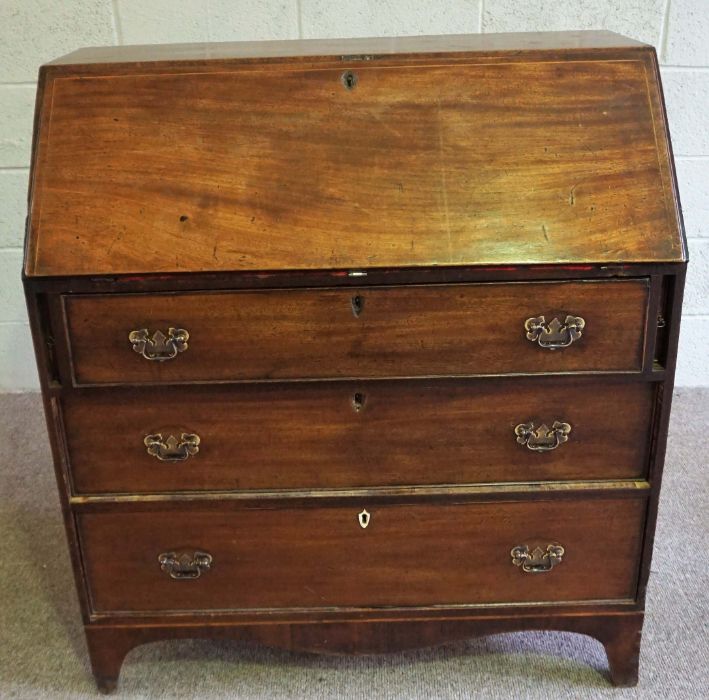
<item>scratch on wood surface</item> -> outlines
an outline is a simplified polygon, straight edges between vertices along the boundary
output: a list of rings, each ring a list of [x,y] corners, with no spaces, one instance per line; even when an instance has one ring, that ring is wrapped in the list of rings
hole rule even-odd
[[[546,241],[549,242],[548,230],[546,225],[544,224],[542,224],[542,230]]]
[[[443,135],[441,125],[441,105],[440,98],[437,99],[437,118],[439,149],[439,158],[441,182],[446,229],[448,248],[448,262],[451,262],[453,258],[450,224],[449,208],[445,165],[445,161],[443,151]]]
[[[114,247],[121,239],[122,238],[122,234],[121,233],[117,233],[114,237],[109,246],[107,251],[107,255],[111,254]]]
[[[389,119],[384,118],[380,115],[375,112],[372,112],[371,115],[389,132],[395,136],[399,139],[403,138],[401,131],[393,127]]]
[[[569,195],[569,205],[571,206],[575,205],[576,200],[575,197],[575,189],[579,185],[575,184],[571,187]]]

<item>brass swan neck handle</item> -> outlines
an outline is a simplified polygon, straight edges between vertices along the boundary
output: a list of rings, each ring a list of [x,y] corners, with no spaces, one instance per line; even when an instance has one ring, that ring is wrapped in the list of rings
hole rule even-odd
[[[510,554],[514,565],[520,567],[526,573],[546,573],[562,562],[562,558],[565,553],[564,546],[553,544],[548,544],[544,549],[538,546],[531,551],[527,545],[522,545],[512,548]]]
[[[189,334],[187,330],[179,328],[169,327],[166,336],[161,330],[156,330],[151,337],[149,329],[131,330],[128,337],[133,350],[149,361],[162,362],[173,359],[180,353],[188,349]]]
[[[576,341],[581,339],[586,323],[582,317],[567,315],[563,323],[555,316],[548,324],[543,316],[528,318],[524,324],[527,340],[537,343],[540,347],[551,350],[566,348]]]
[[[171,435],[164,439],[162,433],[147,435],[143,441],[149,455],[156,457],[159,461],[174,462],[183,461],[198,453],[201,440],[197,434],[182,433],[179,438]]]
[[[553,450],[557,448],[562,444],[568,441],[572,426],[568,423],[559,421],[554,421],[550,429],[544,422],[539,427],[535,427],[533,422],[523,423],[516,426],[514,430],[517,443],[524,445],[530,450],[538,452],[545,452]]]

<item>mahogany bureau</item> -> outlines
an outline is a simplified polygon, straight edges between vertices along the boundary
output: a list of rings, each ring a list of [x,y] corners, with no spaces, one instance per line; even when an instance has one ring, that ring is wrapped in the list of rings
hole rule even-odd
[[[380,653],[507,631],[539,629],[582,632],[604,643],[614,684],[636,684],[641,631],[671,400],[686,252],[655,50],[610,33],[564,33],[83,49],[42,67],[39,82],[25,262],[25,284],[61,500],[94,674],[102,691],[115,687],[123,657],[135,645],[167,638],[233,638],[323,653]]]

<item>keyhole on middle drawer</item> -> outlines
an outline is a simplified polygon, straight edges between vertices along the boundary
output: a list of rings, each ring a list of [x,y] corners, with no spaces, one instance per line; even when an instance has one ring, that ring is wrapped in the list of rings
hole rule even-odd
[[[359,317],[363,310],[364,304],[364,299],[361,295],[356,295],[352,297],[351,302],[352,310],[355,317]]]
[[[352,404],[353,408],[357,413],[363,410],[365,402],[365,395],[359,392],[355,392],[352,399]]]

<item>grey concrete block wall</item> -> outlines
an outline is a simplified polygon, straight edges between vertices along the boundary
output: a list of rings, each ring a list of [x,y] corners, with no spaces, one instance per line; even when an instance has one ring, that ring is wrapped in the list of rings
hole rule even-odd
[[[668,63],[674,65],[699,66],[709,66],[709,13],[707,0],[673,0],[668,5],[666,36],[663,59]]]
[[[26,168],[29,162],[31,143],[35,93],[35,83],[28,84],[0,84],[0,167],[4,173],[7,168]],[[4,37],[0,36],[0,43],[4,42]],[[0,64],[0,75],[2,68]]]
[[[129,44],[256,40],[271,39],[293,39],[299,36],[298,0],[211,0],[207,3],[195,1],[175,0],[117,0],[117,7],[119,36],[122,43]]]
[[[447,2],[423,2],[419,0],[350,0],[343,2],[328,0],[300,0],[302,34],[303,38],[355,37],[463,33],[478,33],[480,26],[481,0],[451,0]]]
[[[20,83],[36,81],[39,64],[73,50],[81,45],[103,45],[115,43],[116,35],[113,14],[113,4],[111,0],[3,0],[0,4],[0,82]]]
[[[666,66],[661,69],[663,87],[672,136],[673,149],[676,156],[707,156],[709,152],[709,81],[709,68],[704,69]],[[709,13],[709,1],[706,9]]]
[[[211,0],[45,0],[1,0],[0,5],[0,392],[38,388],[20,281],[21,255],[36,76],[39,64],[79,47],[90,45],[392,35],[608,28],[655,45],[660,57],[691,257],[678,371],[678,385],[709,385],[709,122],[709,0],[452,0],[445,2],[418,0]]]
[[[483,32],[549,31],[598,28],[609,29],[657,46],[661,40],[666,1],[662,0],[484,0],[482,27]]]
[[[27,197],[27,171],[23,168],[0,170],[0,250],[20,248],[23,244],[23,239],[26,203]],[[0,308],[0,318],[4,318],[5,309]]]

